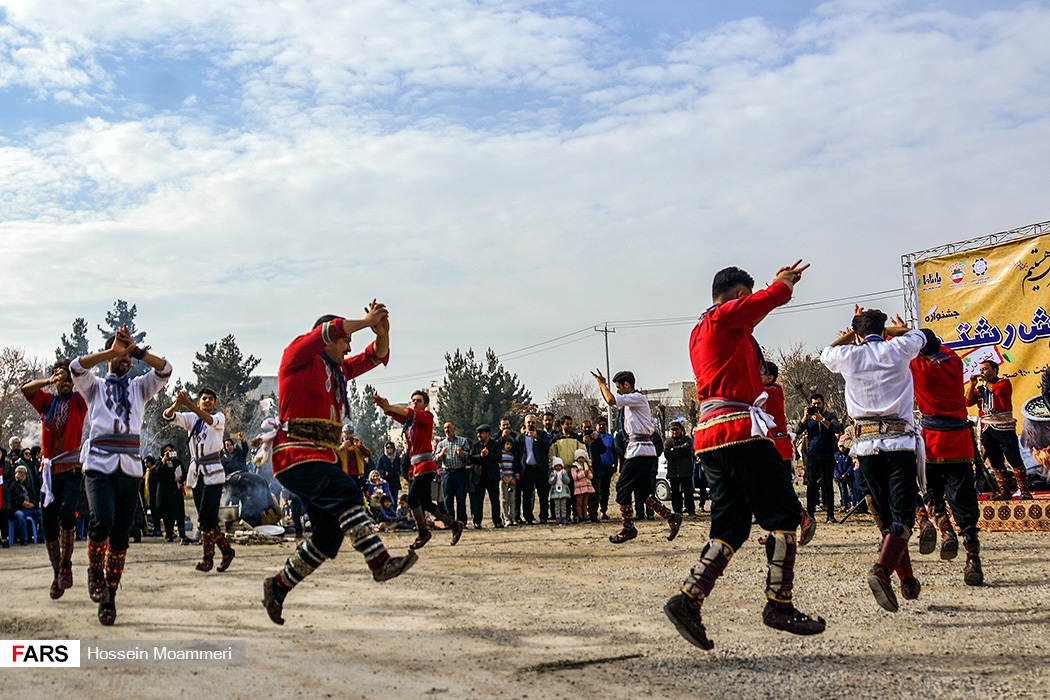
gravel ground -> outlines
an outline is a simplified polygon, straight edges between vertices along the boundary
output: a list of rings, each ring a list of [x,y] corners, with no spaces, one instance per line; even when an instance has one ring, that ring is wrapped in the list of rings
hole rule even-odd
[[[962,558],[947,562],[911,551],[923,589],[919,601],[904,601],[898,614],[885,613],[874,601],[864,579],[877,551],[873,527],[867,518],[820,527],[814,542],[800,551],[796,573],[796,605],[829,620],[825,635],[802,638],[765,628],[761,622],[765,568],[764,549],[752,542],[742,548],[704,607],[705,623],[716,648],[705,653],[682,640],[661,612],[663,603],[678,588],[707,536],[707,519],[688,519],[678,540],[668,544],[662,522],[640,522],[640,538],[619,547],[606,541],[616,524],[468,530],[457,548],[448,548],[448,534],[438,532],[413,570],[398,580],[376,585],[352,548],[319,569],[288,597],[283,628],[270,623],[259,603],[262,578],[282,565],[293,544],[242,546],[230,572],[201,574],[192,569],[200,550],[151,540],[131,547],[115,627],[101,628],[86,594],[84,543],[77,543],[75,586],[59,602],[47,599],[50,572],[43,546],[14,547],[0,553],[5,575],[0,637],[8,639],[247,640],[249,662],[225,669],[34,669],[30,684],[20,681],[18,697],[214,697],[257,698],[277,694],[308,697],[589,698],[742,698],[1045,697],[1050,691],[1050,537],[1045,533],[983,533],[985,587],[966,587],[962,581]],[[390,533],[384,537],[394,553],[403,553],[412,536]]]

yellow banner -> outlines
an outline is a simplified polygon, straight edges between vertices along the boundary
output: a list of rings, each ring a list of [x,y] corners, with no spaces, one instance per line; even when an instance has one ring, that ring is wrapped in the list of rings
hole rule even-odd
[[[966,380],[977,372],[981,361],[991,359],[1000,364],[1000,374],[1012,380],[1014,415],[1020,420],[1022,407],[1030,398],[1039,394],[1039,381],[1050,360],[1050,319],[1045,308],[1050,305],[1050,233],[986,247],[914,262],[919,325],[932,330],[963,358]]]

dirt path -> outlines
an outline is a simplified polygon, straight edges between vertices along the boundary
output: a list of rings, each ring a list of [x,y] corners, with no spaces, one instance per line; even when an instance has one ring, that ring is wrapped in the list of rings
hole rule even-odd
[[[661,607],[682,581],[707,535],[707,520],[688,520],[676,542],[665,542],[661,524],[642,521],[638,540],[619,547],[607,543],[614,524],[469,530],[455,549],[442,532],[423,550],[420,563],[401,579],[376,585],[352,548],[319,569],[288,597],[285,627],[271,625],[259,603],[262,578],[282,565],[293,544],[242,546],[230,572],[202,574],[192,570],[199,550],[151,540],[131,547],[116,627],[101,628],[86,593],[84,543],[77,543],[75,586],[58,602],[47,599],[50,571],[42,545],[0,551],[4,579],[0,639],[247,640],[248,664],[226,669],[35,669],[31,686],[20,683],[18,697],[220,697],[453,698],[938,697],[1045,697],[1050,691],[1050,541],[1045,533],[983,534],[987,586],[969,589],[961,581],[962,559],[946,562],[912,553],[923,593],[894,616],[876,607],[864,579],[875,554],[872,526],[864,521],[821,527],[814,542],[799,553],[795,600],[802,610],[822,614],[829,622],[825,635],[801,639],[762,626],[764,549],[752,543],[740,551],[703,610],[715,651],[705,653],[683,642],[665,618]],[[389,534],[384,537],[394,553],[403,553],[412,536]]]

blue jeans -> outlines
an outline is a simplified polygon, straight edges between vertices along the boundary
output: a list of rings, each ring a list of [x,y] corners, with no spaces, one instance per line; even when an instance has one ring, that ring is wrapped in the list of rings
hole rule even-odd
[[[453,470],[446,470],[442,476],[442,487],[444,494],[444,501],[445,511],[463,524],[467,523],[466,499],[470,480],[470,468],[465,468]]]
[[[16,540],[23,542],[28,542],[26,519],[31,517],[36,523],[37,533],[40,529],[41,513],[40,509],[32,509],[30,510],[20,509],[13,512],[13,516],[15,535]]]

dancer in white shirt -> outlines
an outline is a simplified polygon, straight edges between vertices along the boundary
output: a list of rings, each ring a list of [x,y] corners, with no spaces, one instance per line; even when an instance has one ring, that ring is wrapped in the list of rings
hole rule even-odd
[[[136,345],[127,328],[123,327],[107,341],[105,350],[78,358],[71,363],[70,371],[74,385],[87,402],[89,411],[89,435],[82,445],[81,454],[86,490],[91,513],[88,531],[88,586],[91,599],[99,604],[98,619],[102,625],[112,625],[116,620],[115,594],[123,572],[130,528],[135,511],[143,469],[140,457],[140,435],[145,405],[170,378],[173,366],[165,360]],[[140,359],[153,369],[146,374],[129,380],[132,358]],[[104,379],[93,375],[89,370],[102,362],[108,362],[108,372]]]
[[[165,420],[176,423],[188,432],[191,461],[187,483],[192,488],[194,502],[198,515],[198,523],[203,551],[203,559],[195,565],[197,570],[204,572],[212,570],[216,544],[220,549],[223,558],[216,570],[221,573],[228,569],[235,555],[235,551],[230,545],[218,523],[218,513],[226,477],[221,461],[225,423],[224,414],[216,410],[218,397],[212,389],[202,389],[197,404],[193,403],[185,392],[180,392],[173,404],[164,411],[163,416]],[[178,406],[188,407],[189,412],[175,413]]]
[[[892,613],[900,609],[889,578],[895,570],[900,577],[902,594],[907,600],[919,597],[920,585],[912,573],[907,545],[915,520],[918,494],[913,382],[909,365],[927,342],[924,334],[900,324],[886,328],[887,315],[880,311],[857,306],[850,330],[821,352],[821,361],[831,370],[843,375],[848,413],[855,421],[855,439],[849,454],[859,459],[860,469],[884,528],[884,538],[878,560],[869,573],[868,582],[878,604]]]

